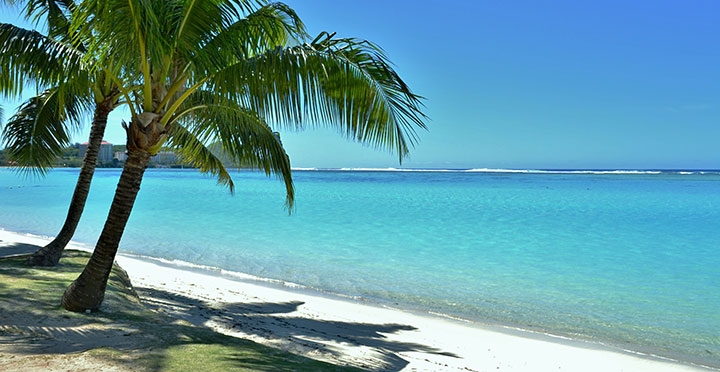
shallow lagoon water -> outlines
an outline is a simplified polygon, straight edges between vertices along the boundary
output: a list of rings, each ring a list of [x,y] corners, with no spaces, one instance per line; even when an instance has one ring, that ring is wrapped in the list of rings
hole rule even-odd
[[[305,285],[327,291],[476,320],[505,324],[561,335],[586,338],[720,367],[720,174],[645,173],[626,174],[464,172],[296,171],[297,204],[290,216],[285,208],[282,183],[253,172],[234,172],[237,191],[234,196],[211,179],[192,170],[149,170],[145,178],[120,249],[145,255],[187,261]],[[45,179],[26,178],[8,170],[0,170],[0,228],[50,236],[60,230],[78,174],[76,168],[52,170]],[[97,170],[86,210],[74,240],[94,244],[107,214],[120,170]]]

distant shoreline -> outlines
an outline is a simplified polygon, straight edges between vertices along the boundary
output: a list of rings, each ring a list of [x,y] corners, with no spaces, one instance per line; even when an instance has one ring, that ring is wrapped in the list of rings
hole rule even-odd
[[[604,169],[530,169],[498,168],[365,168],[361,167],[353,168],[296,167],[291,170],[296,171],[321,172],[385,172],[389,173],[416,172],[440,173],[444,172],[451,173],[486,173],[493,174],[497,173],[504,174],[566,174],[611,175],[615,174],[620,175],[657,175],[661,174],[668,175],[720,175],[720,169],[616,169],[612,168]],[[198,168],[188,167],[152,167],[148,169],[176,170],[195,170]],[[99,167],[95,170],[113,169],[115,170],[122,169],[122,167]],[[258,171],[253,169],[239,168],[227,168],[233,170]],[[52,169],[81,169],[77,167],[56,167]],[[9,166],[0,166],[0,169],[15,169],[15,167]]]

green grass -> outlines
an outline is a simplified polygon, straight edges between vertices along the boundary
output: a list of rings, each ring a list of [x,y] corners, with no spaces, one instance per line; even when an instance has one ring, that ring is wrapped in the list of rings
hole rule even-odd
[[[63,290],[78,276],[90,256],[87,252],[67,251],[58,266],[53,268],[31,268],[24,265],[25,257],[0,259],[0,312],[10,315],[1,318],[0,338],[12,341],[14,336],[33,340],[28,348],[4,348],[0,353],[14,353],[14,360],[26,361],[33,358],[51,359],[55,356],[82,355],[102,363],[142,371],[280,371],[356,370],[321,362],[218,333],[208,328],[195,326],[183,321],[179,321],[145,307],[132,289],[128,277],[118,266],[113,269],[101,311],[90,314],[80,314],[64,311],[59,305]],[[34,349],[33,342],[46,347]]]

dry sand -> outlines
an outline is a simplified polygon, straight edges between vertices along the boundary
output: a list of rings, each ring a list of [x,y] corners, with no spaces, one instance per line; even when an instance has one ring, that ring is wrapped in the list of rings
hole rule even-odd
[[[437,371],[592,371],[604,372],[621,371],[706,371],[713,370],[624,351],[611,347],[497,326],[486,325],[414,313],[317,293],[310,290],[290,287],[211,269],[124,254],[118,254],[117,263],[127,271],[138,293],[149,307],[196,324],[206,325],[226,334],[244,338],[316,359],[342,365],[350,365],[378,370]],[[0,230],[0,241],[44,245],[48,238],[16,233]],[[84,245],[72,244],[70,248],[88,250]]]

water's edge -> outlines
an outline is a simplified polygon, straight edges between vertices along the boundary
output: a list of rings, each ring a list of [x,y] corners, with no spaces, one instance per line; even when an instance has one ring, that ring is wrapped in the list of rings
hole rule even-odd
[[[658,360],[716,371],[720,371],[720,364],[713,360],[699,358],[695,356],[656,350],[638,345],[625,345],[609,340],[603,340],[580,334],[566,335],[548,330],[507,323],[489,319],[472,319],[459,315],[442,313],[420,308],[409,303],[393,302],[378,298],[370,298],[362,296],[354,296],[282,280],[261,277],[241,272],[174,259],[169,259],[141,254],[121,248],[117,255],[140,260],[182,271],[188,271],[280,290],[370,306],[401,311],[424,317],[460,323],[466,326],[523,337],[589,349],[598,349],[627,354],[652,360]],[[53,237],[25,231],[11,231],[0,226],[0,231],[51,241]],[[86,243],[71,241],[73,248],[89,252],[93,251],[94,247]]]

